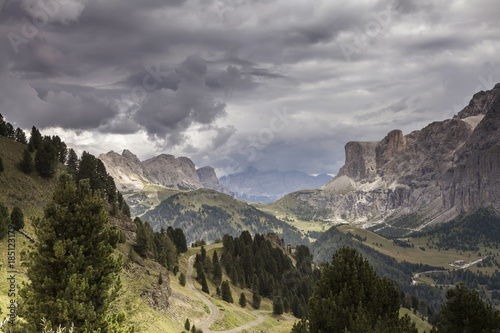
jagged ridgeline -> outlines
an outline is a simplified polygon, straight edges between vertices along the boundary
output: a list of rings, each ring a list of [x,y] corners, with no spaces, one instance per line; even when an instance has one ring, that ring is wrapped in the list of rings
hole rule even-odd
[[[222,238],[224,234],[235,236],[239,235],[243,230],[247,230],[254,234],[277,233],[289,244],[305,244],[309,241],[294,227],[273,216],[241,202],[227,195],[209,189],[200,189],[195,191],[175,194],[162,202],[159,206],[143,215],[142,219],[149,222],[156,231],[170,226],[183,229],[187,237],[188,243],[201,239],[211,242],[218,238]]]

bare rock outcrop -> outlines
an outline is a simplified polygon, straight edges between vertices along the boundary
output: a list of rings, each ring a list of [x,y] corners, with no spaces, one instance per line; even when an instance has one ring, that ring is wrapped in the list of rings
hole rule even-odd
[[[391,215],[418,212],[425,221],[441,222],[451,219],[462,211],[468,211],[477,207],[490,206],[500,210],[500,83],[492,90],[475,94],[468,106],[452,119],[432,123],[424,128],[405,135],[399,130],[392,131],[379,142],[350,142],[345,145],[346,159],[345,164],[340,170],[337,176],[318,191],[297,193],[296,197],[318,208],[330,211],[329,219],[335,221],[348,221],[368,226],[382,222]]]
[[[200,181],[204,188],[215,190],[222,193],[230,195],[234,195],[234,193],[230,192],[226,187],[221,184],[215,172],[214,168],[209,166],[205,166],[196,170],[198,176]]]
[[[182,157],[177,158],[172,155],[163,154],[144,161],[142,164],[145,176],[153,183],[182,190],[193,190],[203,188],[203,187],[196,172],[195,164],[188,158]]]

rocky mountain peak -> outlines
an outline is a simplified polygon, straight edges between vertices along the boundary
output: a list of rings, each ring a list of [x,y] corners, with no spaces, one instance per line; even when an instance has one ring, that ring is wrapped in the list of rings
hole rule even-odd
[[[231,192],[225,187],[220,183],[215,171],[213,167],[207,166],[203,167],[196,170],[196,171],[201,182],[204,188],[212,189],[217,191],[223,193],[230,195],[235,194]]]
[[[376,175],[376,148],[379,142],[356,142],[348,142],[345,146],[345,164],[339,171],[337,178],[344,175],[350,178],[357,180]]]
[[[473,116],[477,116],[482,114],[486,114],[491,107],[494,101],[500,94],[500,83],[495,85],[494,89],[487,91],[481,91],[475,94],[468,105],[453,118],[464,119]]]
[[[130,151],[126,149],[122,151],[122,156],[128,160],[129,160],[137,164],[140,164],[141,162],[139,158],[134,154]]]
[[[401,130],[394,130],[389,132],[385,138],[380,142],[378,144],[375,150],[376,159],[376,163],[377,169],[381,168],[391,159],[395,156],[403,151],[407,149],[407,142]]]
[[[320,209],[331,211],[327,220],[343,222],[349,221],[365,227],[384,222],[388,216],[399,216],[410,213],[417,213],[420,219],[428,224],[447,221],[457,216],[461,212],[489,205],[500,210],[500,83],[494,89],[475,94],[468,106],[452,119],[434,122],[405,136],[400,130],[390,131],[380,142],[348,142],[345,147],[345,163],[335,178],[318,191],[307,193],[299,193],[297,197]]]

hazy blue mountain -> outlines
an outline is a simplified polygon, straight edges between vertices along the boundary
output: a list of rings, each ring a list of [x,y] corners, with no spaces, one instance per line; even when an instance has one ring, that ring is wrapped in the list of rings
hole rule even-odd
[[[333,178],[325,174],[321,174],[317,176],[312,176],[300,171],[282,171],[276,170],[264,171],[260,171],[250,166],[245,172],[228,175],[220,178],[220,183],[233,192],[234,192],[237,198],[243,199],[255,202],[268,203],[279,199],[289,193],[306,189],[316,189],[323,186]]]

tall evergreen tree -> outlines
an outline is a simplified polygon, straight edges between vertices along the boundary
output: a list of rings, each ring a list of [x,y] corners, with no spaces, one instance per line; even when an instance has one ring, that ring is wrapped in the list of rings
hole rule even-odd
[[[217,285],[221,282],[222,278],[222,267],[220,263],[218,262],[217,261],[213,267],[213,280]]]
[[[209,293],[209,289],[208,284],[206,278],[205,272],[202,271],[200,276],[198,276],[198,278],[202,287],[202,291],[206,293]]]
[[[25,224],[24,221],[24,216],[23,212],[21,208],[17,206],[15,206],[12,210],[10,217],[10,222],[14,227],[17,230],[23,229]]]
[[[15,140],[15,130],[12,124],[8,122],[6,124],[6,137],[12,140]]]
[[[16,141],[23,144],[27,144],[27,138],[25,133],[21,128],[17,128],[15,132],[15,137]]]
[[[40,148],[42,144],[42,140],[43,140],[42,136],[38,129],[34,126],[33,125],[31,132],[29,143],[30,144],[32,144],[34,150],[36,150]]]
[[[16,142],[23,143],[21,144],[26,144],[28,143],[27,139],[26,134],[22,129],[18,127],[15,131],[15,134],[14,134]]]
[[[185,323],[184,327],[186,331],[189,331],[191,327],[191,325],[188,317],[185,322]]]
[[[69,173],[73,175],[76,175],[78,168],[79,160],[78,156],[75,151],[71,148],[70,148],[68,152],[67,165],[69,169]]]
[[[0,136],[6,136],[6,123],[4,118],[2,114],[0,114]]]
[[[246,306],[246,296],[243,292],[242,294],[241,292],[239,300],[239,305],[243,308],[247,307]]]
[[[41,144],[41,146],[37,149],[35,157],[35,167],[42,177],[48,178],[52,178],[55,174],[57,169],[57,152],[50,139],[46,137]]]
[[[273,314],[276,315],[282,315],[283,313],[283,303],[281,298],[280,297],[276,297],[273,301]]]
[[[8,233],[8,226],[10,223],[9,209],[1,202],[0,203],[0,239],[2,239],[6,237]]]
[[[399,320],[399,313],[400,301],[399,292],[392,281],[378,276],[368,262],[355,249],[348,247],[343,247],[333,255],[331,264],[327,263],[323,268],[320,280],[316,283],[313,295],[309,301],[309,321],[311,333],[328,332],[332,333],[350,331],[383,332],[418,332],[415,327],[402,327],[407,322]]]
[[[186,284],[186,277],[184,273],[182,271],[179,275],[179,284],[180,282],[181,286],[185,286]]]
[[[69,327],[74,323],[76,332],[120,332],[132,330],[123,328],[124,314],[112,315],[110,312],[110,304],[116,297],[121,285],[118,274],[122,266],[122,257],[116,258],[113,253],[119,238],[119,233],[110,227],[102,199],[99,195],[93,195],[88,180],[80,181],[78,189],[70,175],[63,175],[57,184],[52,200],[45,209],[44,217],[35,219],[34,226],[37,239],[34,250],[30,254],[30,263],[27,273],[29,281],[20,291],[19,314],[29,323],[27,331],[36,332],[41,330],[42,318],[46,319],[50,329],[57,326]]]
[[[135,221],[137,227],[136,238],[134,246],[135,251],[142,257],[146,257],[148,249],[148,245],[149,241],[147,233],[145,228],[142,222],[139,218],[137,218],[133,221]]]
[[[261,301],[261,297],[258,291],[256,290],[253,291],[252,301],[252,305],[255,309],[259,309],[260,307]]]
[[[179,253],[182,253],[187,252],[187,242],[186,237],[182,229],[180,228],[176,228],[173,233],[173,239],[176,247]]]
[[[228,281],[223,281],[221,286],[221,290],[222,298],[223,300],[229,303],[233,303],[234,301],[232,295],[232,294],[229,283]]]
[[[19,167],[25,174],[29,174],[33,172],[35,168],[35,167],[32,156],[29,150],[27,149],[25,149],[23,153],[23,157],[20,163],[19,162]]]
[[[447,301],[442,307],[440,313],[440,323],[430,332],[445,333],[453,333],[480,332],[488,333],[500,331],[500,311],[493,309],[491,305],[486,305],[475,290],[470,290],[462,284],[458,284],[455,288],[448,290],[446,294]]]

